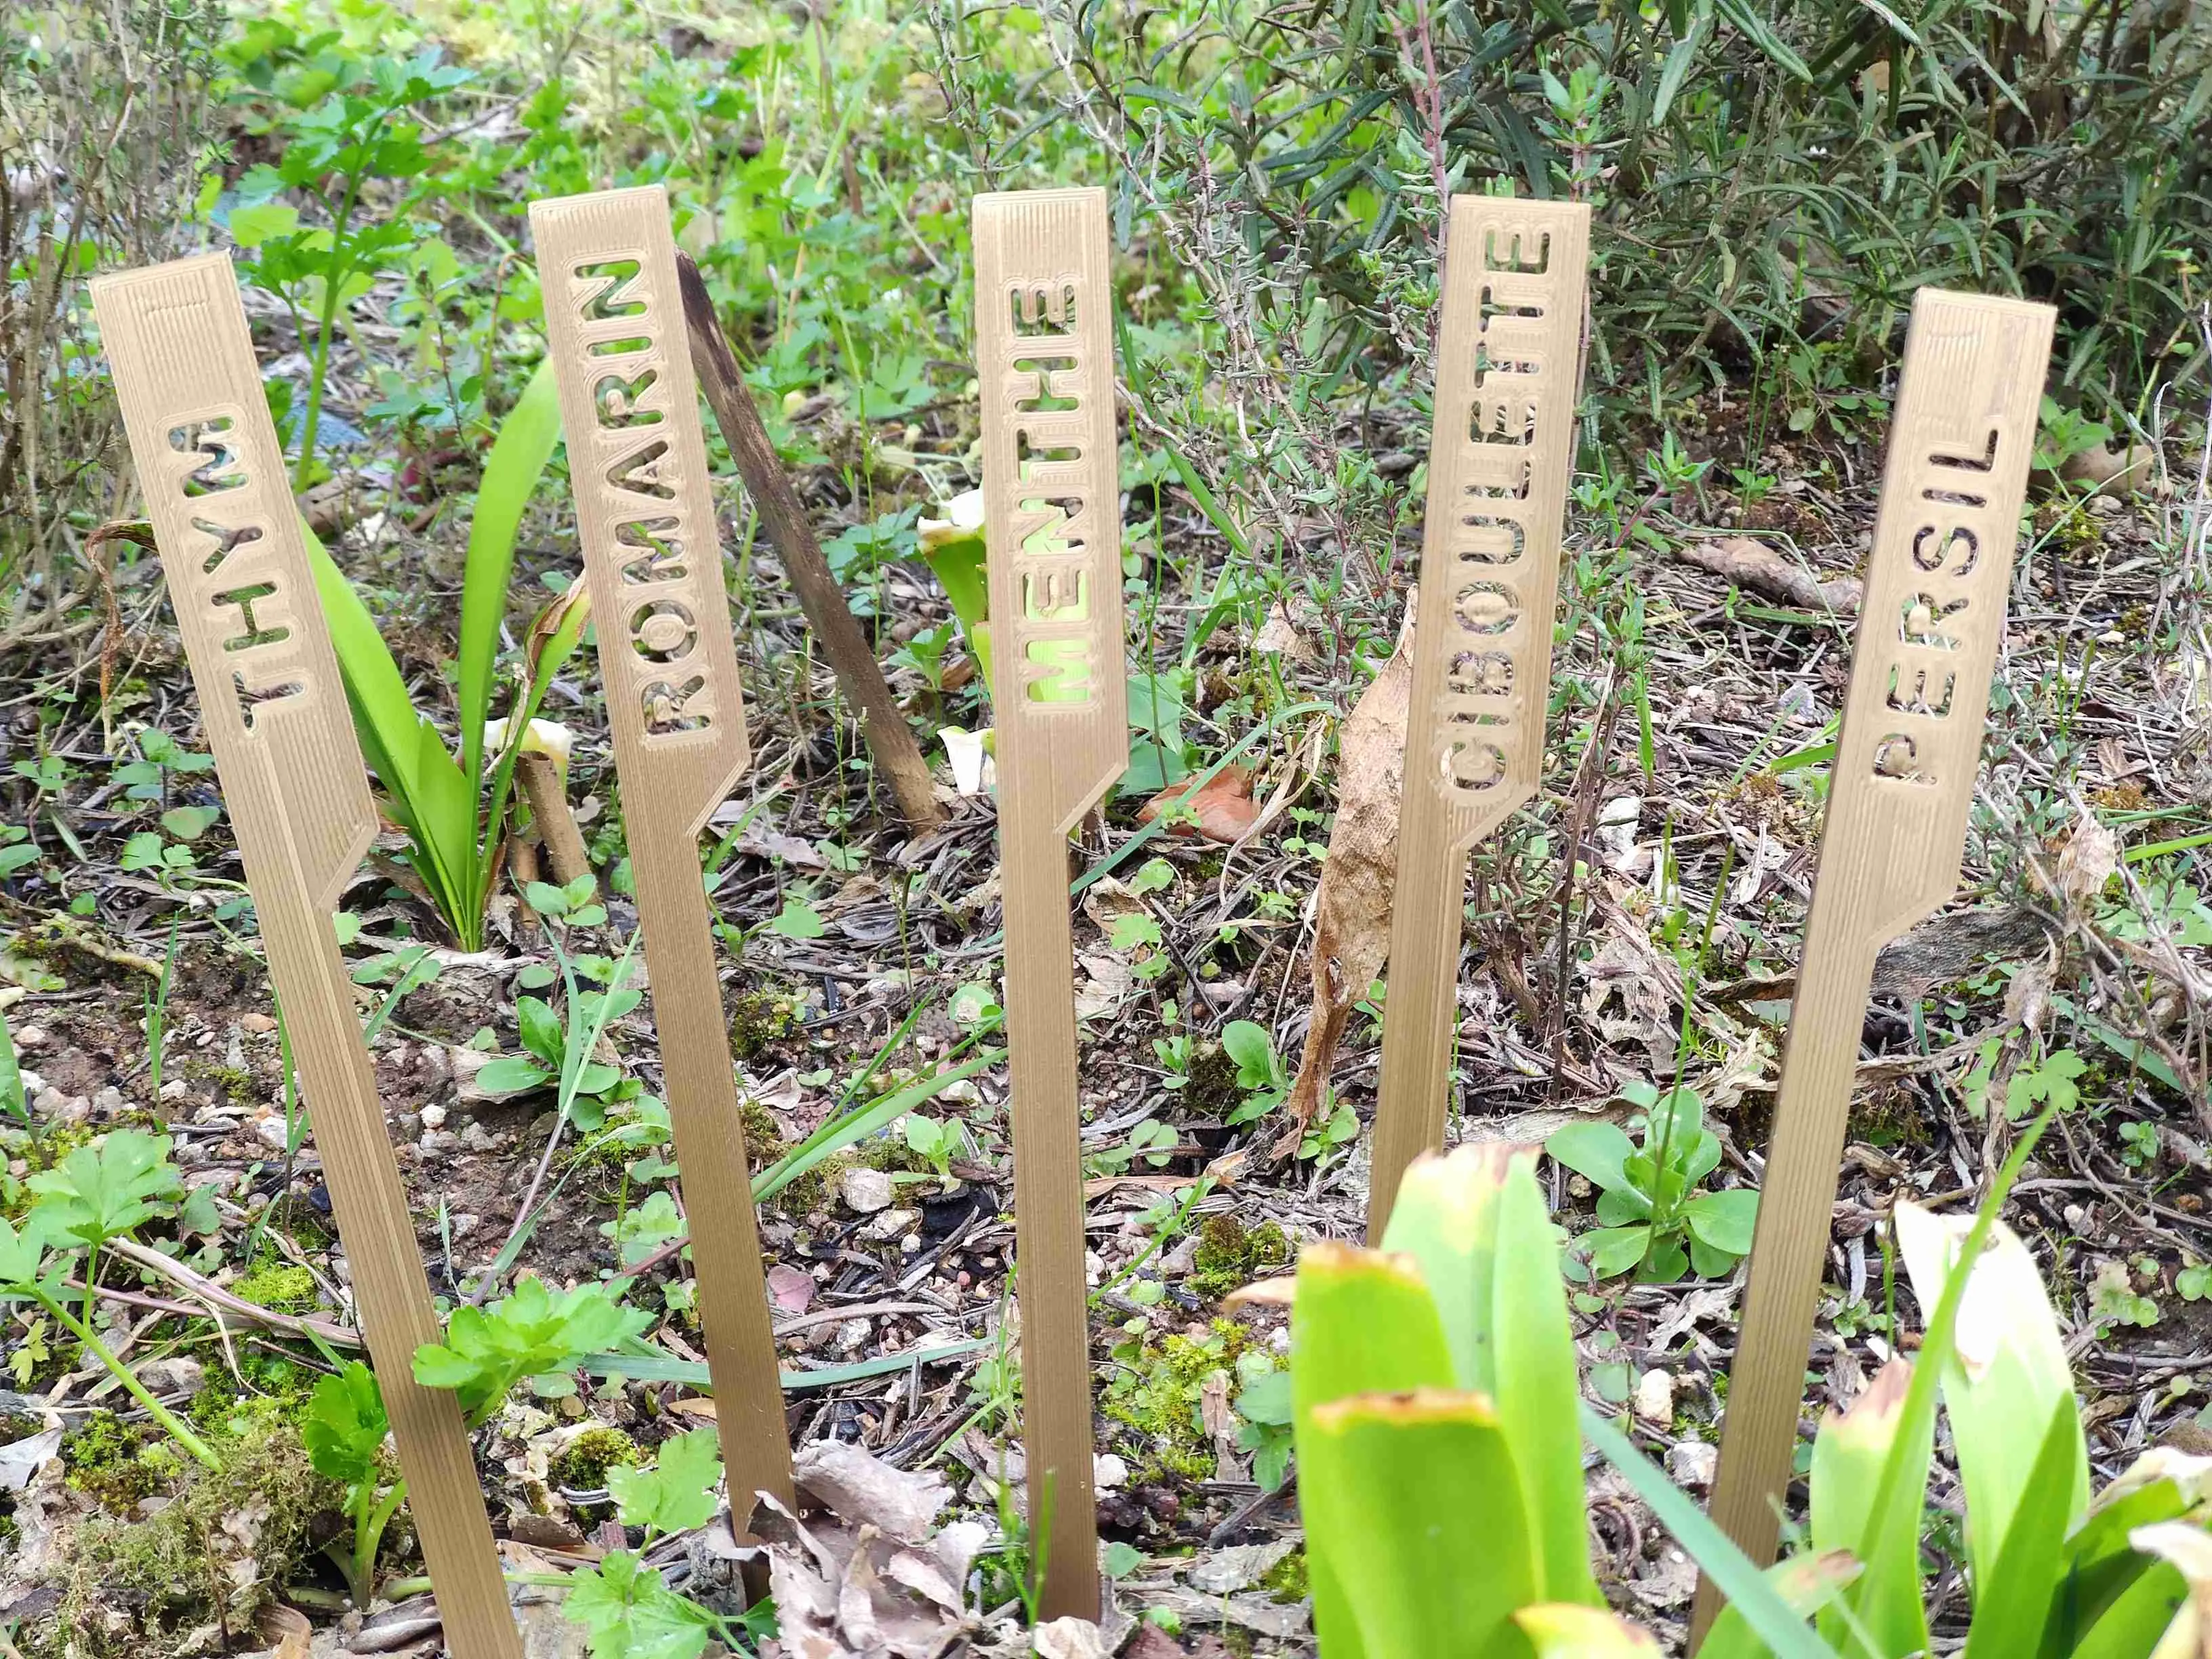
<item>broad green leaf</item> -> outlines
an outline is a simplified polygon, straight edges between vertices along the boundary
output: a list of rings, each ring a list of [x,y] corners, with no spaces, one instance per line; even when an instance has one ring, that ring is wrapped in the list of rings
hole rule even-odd
[[[1749,1254],[1759,1196],[1754,1188],[1740,1188],[1697,1194],[1684,1206],[1683,1213],[1692,1237],[1711,1246],[1737,1256]]]
[[[1856,1560],[1845,1551],[1800,1554],[1765,1570],[1765,1579],[1791,1613],[1800,1618],[1814,1618],[1832,1603],[1863,1571]],[[1732,1601],[1723,1607],[1698,1650],[1699,1659],[1767,1659],[1773,1650],[1756,1635],[1741,1609]]]
[[[673,1437],[662,1446],[655,1466],[650,1471],[615,1466],[607,1471],[608,1486],[625,1525],[643,1527],[665,1534],[705,1525],[718,1510],[715,1491],[722,1475],[716,1428],[708,1425]]]
[[[988,617],[988,582],[985,537],[980,532],[970,535],[960,535],[932,543],[925,537],[922,549],[924,560],[944,588],[982,673],[982,685],[987,696],[992,695],[992,659]]]
[[[1964,1290],[1957,1318],[1954,1355],[1940,1378],[1966,1492],[1968,1558],[1976,1582],[1987,1584],[2012,1523],[2014,1510],[2038,1461],[2045,1428],[2062,1401],[2067,1406],[2075,1449],[2067,1519],[2069,1528],[2087,1510],[2090,1474],[2075,1406],[2074,1380],[2052,1310],[2033,1254],[2012,1231],[1997,1221]],[[1933,1305],[1956,1264],[1966,1224],[1945,1219],[1908,1202],[1895,1211],[1899,1243],[1914,1289],[1923,1307]]]
[[[590,1282],[567,1291],[553,1292],[535,1277],[523,1279],[510,1296],[485,1310],[463,1305],[453,1311],[444,1343],[422,1346],[413,1357],[416,1378],[425,1386],[456,1390],[464,1413],[478,1421],[495,1409],[515,1382],[527,1377],[555,1377],[574,1370],[584,1358],[640,1334],[652,1323],[652,1315],[619,1304],[606,1285]]]
[[[540,998],[526,994],[517,998],[516,1008],[520,1036],[525,1048],[548,1066],[559,1067],[563,1060],[566,1038],[562,1024],[549,1004]]]
[[[1264,1079],[1271,1075],[1276,1056],[1271,1036],[1266,1028],[1251,1020],[1236,1020],[1223,1027],[1219,1038],[1224,1053],[1238,1066],[1240,1073]]]
[[[1497,1415],[1507,1437],[1529,1515],[1529,1534],[1537,1565],[1539,1595],[1547,1601],[1603,1606],[1591,1571],[1580,1437],[1575,1413],[1579,1394],[1576,1358],[1553,1228],[1528,1155],[1512,1158],[1495,1200],[1498,1211],[1492,1295]]]
[[[2046,1626],[2043,1659],[2143,1659],[2146,1655],[2163,1655],[2160,1644],[2189,1595],[2188,1580],[2170,1562],[2147,1559],[2130,1550],[2130,1559],[2143,1563],[2077,1639],[2069,1639],[2057,1619]],[[2201,1659],[2201,1645],[2182,1648],[2182,1659]]]
[[[561,1611],[566,1618],[586,1627],[587,1645],[595,1659],[696,1659],[706,1648],[715,1627],[705,1611],[668,1589],[659,1569],[645,1567],[635,1553],[614,1551],[595,1567],[585,1567],[574,1573]]]
[[[558,392],[551,356],[541,360],[519,400],[504,418],[486,461],[471,521],[465,570],[457,653],[457,699],[463,746],[460,772],[474,792],[483,773],[483,741],[500,637],[508,603],[515,547],[522,517],[561,436]],[[471,835],[476,834],[472,798]]]
[[[1662,1650],[1652,1636],[1611,1613],[1577,1604],[1546,1603],[1522,1608],[1511,1617],[1532,1650],[1535,1659],[1659,1659]]]
[[[0,1219],[0,1287],[27,1286],[37,1283],[43,1255],[42,1239],[27,1224],[20,1232],[3,1219]]]
[[[787,896],[781,913],[767,923],[769,930],[797,941],[822,938],[826,932],[826,926],[819,914],[811,905],[794,896]]]
[[[1357,1395],[1316,1407],[1300,1431],[1302,1498],[1310,1516],[1326,1503],[1334,1574],[1367,1659],[1484,1659],[1496,1650],[1510,1615],[1534,1600],[1536,1579],[1512,1450],[1487,1398],[1470,1392],[1422,1389],[1410,1394]],[[1334,1659],[1333,1632],[1322,1631]]]
[[[313,1468],[327,1478],[352,1485],[369,1478],[377,1469],[379,1454],[390,1427],[378,1384],[366,1364],[350,1360],[337,1373],[324,1376],[317,1382],[301,1431]]]
[[[2178,1520],[2156,1523],[2136,1529],[2130,1538],[2135,1548],[2154,1556],[2185,1582],[2186,1595],[2149,1659],[2198,1659],[2212,1644],[2212,1533],[2190,1520]]]
[[[2099,1493],[2084,1523],[2069,1539],[2044,1636],[2042,1659],[2063,1659],[2079,1648],[2118,1656],[2146,1653],[2171,1615],[2171,1602],[2160,1607],[2156,1594],[2144,1590],[2146,1576],[2169,1575],[2165,1586],[2178,1596],[2182,1588],[2172,1571],[2136,1550],[2129,1540],[2136,1528],[2182,1516],[2212,1492],[2212,1458],[2193,1456],[2168,1447],[2152,1447]]]
[[[378,776],[392,809],[414,845],[417,873],[431,890],[441,914],[465,948],[474,946],[482,912],[475,902],[474,803],[436,729],[416,713],[401,673],[362,601],[302,519],[300,527],[364,757]]]
[[[1826,1555],[1848,1554],[1856,1560],[1866,1544],[1879,1486],[1897,1434],[1911,1373],[1910,1362],[1894,1358],[1882,1368],[1842,1413],[1824,1413],[1811,1452],[1810,1530],[1813,1550]],[[1890,1563],[1892,1584],[1909,1584],[1917,1598],[1917,1567],[1918,1540],[1916,1537],[1885,1540],[1887,1547],[1908,1551],[1907,1560]],[[1829,1612],[1819,1621],[1822,1634],[1832,1643],[1844,1644],[1846,1632],[1838,1615]]]
[[[1575,1243],[1588,1251],[1593,1273],[1601,1279],[1628,1272],[1643,1261],[1650,1246],[1651,1229],[1644,1224],[1593,1229],[1578,1236]]]
[[[1442,1157],[1429,1153],[1416,1159],[1404,1174],[1382,1242],[1385,1250],[1411,1255],[1430,1289],[1452,1357],[1458,1387],[1486,1393],[1496,1392],[1494,1268],[1498,1211],[1496,1200],[1509,1149],[1468,1145]]]
[[[507,1095],[552,1085],[556,1079],[554,1073],[532,1060],[519,1056],[499,1056],[487,1061],[475,1074],[475,1086],[491,1095]]]
[[[1300,1256],[1291,1320],[1294,1434],[1300,1469],[1300,1502],[1308,1534],[1308,1562],[1316,1631],[1329,1659],[1366,1659],[1359,1623],[1343,1595],[1338,1551],[1350,1521],[1328,1472],[1309,1461],[1316,1411],[1324,1404],[1358,1394],[1450,1388],[1454,1375],[1451,1354],[1435,1304],[1411,1259],[1325,1243],[1309,1246]]]
[[[1634,1144],[1620,1127],[1607,1121],[1571,1123],[1555,1131],[1545,1142],[1545,1151],[1558,1162],[1607,1191],[1630,1186],[1625,1167],[1626,1160],[1635,1152]]]
[[[196,840],[209,830],[221,815],[220,808],[198,805],[180,805],[161,813],[160,821],[164,830],[171,836],[179,840],[189,842]]]
[[[2033,1652],[2040,1644],[2070,1522],[2075,1465],[2081,1443],[2077,1407],[2070,1393],[2056,1406],[2027,1483],[2019,1494],[1991,1572],[1974,1585],[1973,1617],[1964,1659],[2005,1659]]]
[[[274,238],[289,235],[298,227],[298,210],[283,203],[268,201],[238,205],[229,211],[227,227],[231,240],[240,248],[252,249]]]
[[[37,1196],[33,1211],[33,1224],[45,1238],[94,1245],[126,1233],[166,1208],[182,1191],[179,1171],[168,1160],[171,1138],[129,1129],[111,1131],[98,1145],[79,1147],[58,1167],[32,1175],[26,1184]]]

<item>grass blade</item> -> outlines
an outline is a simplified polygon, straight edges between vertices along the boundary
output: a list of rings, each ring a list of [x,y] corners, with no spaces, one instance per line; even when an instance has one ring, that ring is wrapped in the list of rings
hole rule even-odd
[[[1735,1546],[1702,1510],[1675,1486],[1671,1478],[1645,1458],[1609,1419],[1584,1401],[1581,1405],[1583,1434],[1655,1511],[1661,1522],[1707,1574],[1776,1659],[1840,1659],[1833,1649],[1808,1627],[1759,1570]]]
[[[561,433],[557,387],[550,356],[541,361],[516,404],[502,421],[486,463],[474,507],[466,556],[457,649],[457,693],[462,744],[461,775],[473,784],[483,778],[483,727],[488,717],[493,676],[509,593],[516,541],[524,513],[542,477]]]

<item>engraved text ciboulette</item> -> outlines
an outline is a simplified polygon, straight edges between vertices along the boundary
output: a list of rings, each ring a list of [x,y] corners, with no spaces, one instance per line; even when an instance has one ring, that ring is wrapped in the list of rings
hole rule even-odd
[[[1093,602],[1098,582],[1120,580],[1118,573],[1099,571],[1093,515],[1113,499],[1112,458],[1091,455],[1094,398],[1102,394],[1097,366],[1088,362],[1077,319],[1081,283],[1073,275],[1014,281],[1007,285],[1007,355],[998,380],[1015,444],[1012,562],[1018,614],[1012,619],[1012,660],[1024,697],[1041,711],[1087,709],[1096,698],[1098,649]]]
[[[167,432],[164,486],[185,501],[189,531],[182,559],[171,565],[173,587],[205,618],[223,656],[243,720],[249,731],[255,729],[258,711],[268,704],[305,696],[308,671],[289,594],[270,535],[270,494],[264,481],[251,475],[244,451],[245,416],[236,408],[220,408],[175,422]]]
[[[1947,757],[1943,744],[1958,702],[1960,646],[1976,620],[1976,607],[1990,602],[1977,575],[1984,552],[2015,532],[1993,509],[1992,482],[2002,447],[2020,440],[1992,424],[1969,443],[1937,442],[1911,458],[1898,507],[1910,514],[1907,580],[1902,601],[1889,616],[1868,615],[1866,647],[1882,651],[1875,682],[1882,698],[1870,769],[1881,780],[1917,787],[1936,786]],[[1978,754],[1980,732],[1963,734],[1966,754]]]
[[[579,487],[597,493],[605,509],[620,596],[616,623],[626,641],[646,744],[712,728],[717,710],[708,654],[700,649],[700,599],[695,585],[702,528],[691,523],[690,495],[679,474],[679,449],[665,434],[672,428],[663,343],[672,329],[665,297],[653,291],[641,254],[579,261],[571,270],[568,293],[592,387],[594,450],[587,463],[577,462]]]
[[[1555,297],[1548,233],[1510,221],[1489,226],[1478,247],[1477,305],[1468,406],[1436,414],[1440,430],[1451,434],[1451,480],[1456,494],[1444,550],[1449,562],[1450,604],[1443,618],[1445,676],[1439,702],[1432,775],[1445,795],[1475,799],[1505,780],[1520,711],[1517,693],[1535,637],[1522,596],[1537,433],[1550,399],[1571,394],[1548,359]]]

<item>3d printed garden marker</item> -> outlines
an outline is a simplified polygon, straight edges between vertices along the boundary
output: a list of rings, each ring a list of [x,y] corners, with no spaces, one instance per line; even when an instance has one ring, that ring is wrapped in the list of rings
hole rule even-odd
[[[1406,751],[1381,1078],[1370,1176],[1369,1242],[1380,1242],[1403,1170],[1421,1152],[1441,1147],[1445,1127],[1468,850],[1535,793],[1541,771],[1559,549],[1572,452],[1589,216],[1585,205],[1464,195],[1453,198],[1448,231],[1424,550]]]
[[[451,1651],[465,1659],[518,1659],[521,1650],[457,1399],[413,1381],[413,1353],[441,1335],[331,915],[377,828],[363,767],[228,257],[216,253],[94,280],[93,301],[224,796],[240,853],[349,1265],[362,1331],[375,1366]]]
[[[1097,189],[981,194],[974,203],[977,351],[981,408],[1006,938],[1006,994],[1015,1147],[1018,1261],[1030,1515],[1048,1539],[1043,1604],[1048,1616],[1099,1614],[1072,933],[1067,834],[1127,768],[1127,747],[1106,193]]]
[[[745,1150],[697,843],[698,831],[749,764],[750,753],[706,455],[681,305],[666,195],[658,185],[533,202],[530,212],[618,775],[725,1462],[732,1492],[765,1492],[791,1502],[790,1460]]]
[[[1868,997],[1878,949],[1953,896],[1956,883],[2056,313],[2044,305],[1923,289],[1915,298],[1832,783],[1728,1397],[1712,1516],[1762,1566],[1776,1553],[1778,1504],[1790,1476],[1812,1330]],[[1701,1634],[1719,1604],[1709,1580],[1700,1589],[1695,1627]]]

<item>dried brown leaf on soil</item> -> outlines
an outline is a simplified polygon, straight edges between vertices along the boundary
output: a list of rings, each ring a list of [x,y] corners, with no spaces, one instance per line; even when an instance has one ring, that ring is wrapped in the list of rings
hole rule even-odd
[[[1709,539],[1690,539],[1675,544],[1674,552],[1679,561],[1723,577],[1735,586],[1776,602],[1817,611],[1832,611],[1838,615],[1856,614],[1863,587],[1857,577],[1839,576],[1823,582],[1778,550],[1745,537],[1725,537]]]
[[[1413,612],[1410,604],[1395,647],[1346,720],[1340,745],[1338,809],[1316,902],[1311,1021],[1288,1103],[1291,1123],[1271,1150],[1278,1159],[1297,1150],[1305,1127],[1316,1115],[1347,1015],[1387,961],[1397,855],[1397,827],[1413,667]]]
[[[763,1494],[752,1513],[749,1529],[768,1550],[770,1588],[781,1624],[780,1637],[763,1646],[763,1654],[790,1659],[936,1659],[976,1628],[963,1606],[962,1585],[988,1533],[979,1522],[957,1522],[930,1535],[930,1522],[951,1498],[950,1487],[937,1475],[900,1471],[856,1446],[825,1440],[801,1447],[793,1469],[805,1520]]]
[[[1188,783],[1170,786],[1146,801],[1136,815],[1140,823],[1151,823],[1171,809],[1188,809],[1196,820],[1182,819],[1171,825],[1170,834],[1196,836],[1225,845],[1234,844],[1248,834],[1260,817],[1261,808],[1253,797],[1253,773],[1249,768],[1231,764],[1195,788]]]

